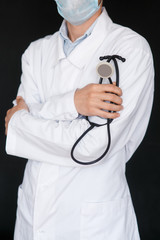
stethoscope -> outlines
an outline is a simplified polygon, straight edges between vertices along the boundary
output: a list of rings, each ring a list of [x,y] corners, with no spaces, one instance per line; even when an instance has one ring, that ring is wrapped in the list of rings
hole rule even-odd
[[[80,136],[74,144],[71,150],[71,156],[73,160],[74,161],[79,164],[84,165],[91,165],[96,163],[100,161],[108,153],[111,143],[111,139],[110,124],[112,123],[113,119],[107,119],[107,122],[104,124],[99,124],[89,121],[88,116],[85,116],[86,120],[90,123],[90,127]],[[82,139],[85,135],[95,127],[100,127],[105,125],[107,125],[108,142],[107,145],[105,152],[98,158],[92,161],[87,162],[83,162],[79,160],[76,159],[73,154],[75,149],[77,145]],[[116,75],[116,86],[119,86],[119,69],[117,59],[123,61],[121,62],[125,62],[126,60],[126,59],[121,57],[121,56],[116,55],[112,55],[112,56],[107,55],[99,58],[101,62],[97,65],[97,72],[100,77],[99,82],[99,84],[102,84],[104,78],[108,79],[110,84],[113,84],[113,82],[111,78],[114,72],[114,70],[112,64],[110,63],[111,61],[112,60],[114,64]],[[106,60],[105,62],[102,60]]]

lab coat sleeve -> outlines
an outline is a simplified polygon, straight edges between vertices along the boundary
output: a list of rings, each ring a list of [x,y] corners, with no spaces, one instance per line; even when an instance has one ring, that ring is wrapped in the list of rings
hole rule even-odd
[[[146,52],[142,50],[130,48],[126,50],[125,54],[127,61],[124,69],[120,69],[121,73],[121,87],[123,91],[123,101],[124,109],[121,113],[121,116],[111,123],[111,133],[112,141],[110,149],[103,161],[108,161],[111,157],[123,148],[126,148],[126,161],[129,159],[142,140],[146,131],[150,116],[153,101],[154,79],[154,74],[152,57],[150,52]],[[71,166],[84,167],[72,161],[70,154],[72,146],[77,139],[90,125],[85,119],[75,119],[72,121],[58,121],[42,119],[33,116],[25,110],[22,110],[15,113],[11,119],[8,128],[6,148],[7,153],[13,155],[39,161],[66,166]],[[95,128],[84,137],[78,145],[75,152],[75,156],[78,160],[87,161],[91,161],[102,155],[108,143],[106,126]]]
[[[72,120],[78,117],[78,113],[75,106],[74,102],[74,98],[75,90],[73,90],[64,94],[56,95],[55,95],[46,100],[44,103],[32,103],[28,104],[29,110],[32,115],[37,117],[45,119],[58,120]]]
[[[37,76],[35,77],[33,68],[33,64],[32,62],[34,58],[35,57],[31,55],[32,51],[32,43],[31,45],[25,52],[22,57],[22,72],[21,83],[18,90],[17,96],[22,96],[27,104],[29,108],[29,110],[32,116],[35,116],[40,118],[56,120],[72,120],[78,117],[78,113],[75,106],[74,101],[74,96],[76,89],[74,89],[64,94],[57,95],[53,95],[53,96],[48,98],[47,100],[41,99],[39,92],[39,86],[38,86],[36,81],[35,80]],[[14,99],[13,103],[15,107],[16,101]]]

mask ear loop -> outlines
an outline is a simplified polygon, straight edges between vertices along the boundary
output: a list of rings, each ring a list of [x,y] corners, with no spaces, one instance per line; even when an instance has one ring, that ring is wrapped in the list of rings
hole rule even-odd
[[[80,136],[74,144],[71,150],[71,156],[73,160],[74,161],[79,164],[84,165],[91,165],[96,163],[100,161],[108,152],[111,144],[111,140],[110,125],[113,120],[114,119],[107,119],[107,123],[103,124],[97,124],[89,121],[88,116],[86,116],[86,120],[90,123],[91,126]],[[83,137],[90,131],[95,127],[100,127],[105,125],[107,125],[108,142],[107,147],[105,151],[100,157],[95,160],[88,162],[83,162],[79,160],[76,159],[73,154],[76,147]],[[112,60],[113,60],[116,72],[116,85],[119,86],[119,69],[118,64],[116,59],[118,59],[124,62],[127,60],[117,55],[111,55],[113,56],[108,56],[100,57],[100,61],[105,60],[106,58],[107,62],[110,62]],[[100,76],[99,84],[102,84],[103,80],[102,76],[101,78]],[[108,79],[111,85],[112,83],[113,85],[112,79],[109,77]]]

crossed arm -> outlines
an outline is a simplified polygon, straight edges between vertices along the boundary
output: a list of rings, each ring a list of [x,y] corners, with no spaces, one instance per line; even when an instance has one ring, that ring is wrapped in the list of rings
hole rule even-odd
[[[114,85],[108,85],[90,84],[81,89],[77,89],[74,94],[74,102],[77,112],[83,115],[91,116],[97,116],[105,118],[111,118],[115,119],[111,125],[112,143],[110,150],[106,157],[108,159],[125,146],[127,159],[128,160],[140,143],[144,136],[148,123],[152,106],[153,98],[153,76],[154,78],[153,64],[151,56],[142,51],[131,49],[131,55],[128,54],[128,65],[121,78],[121,83],[123,91],[123,100],[124,110],[122,106],[122,90]],[[27,62],[26,57],[23,60],[24,67],[22,80],[23,90],[17,94],[25,99],[17,98],[17,105],[8,111],[6,117],[6,126],[7,142],[6,147],[7,153],[17,156],[27,158],[38,161],[42,161],[65,166],[78,166],[71,159],[70,154],[71,148],[79,136],[89,127],[89,123],[84,119],[70,119],[66,121],[55,119],[40,118],[32,115],[27,105],[26,99],[28,96],[30,103],[39,104],[37,97],[33,98],[33,92],[36,88]],[[89,133],[77,147],[78,159],[89,160],[100,156],[106,146],[107,139],[106,128],[105,127],[95,128]],[[52,100],[56,101],[56,95],[47,106],[52,106]],[[64,105],[60,102],[61,108],[65,108],[65,100]],[[103,110],[115,111],[115,113],[106,112]],[[118,111],[122,110],[120,118]],[[114,104],[107,103],[103,101],[113,102]],[[73,103],[73,98],[68,102]],[[66,94],[68,100],[70,95]],[[42,104],[44,107],[47,102]],[[25,89],[25,94],[22,93]],[[34,95],[37,96],[37,91]],[[32,91],[28,88],[31,87]]]
[[[117,112],[118,111],[123,110],[121,94],[122,96],[122,90],[118,87],[114,85],[108,84],[102,84],[104,85],[96,84],[88,84],[88,85],[81,89],[77,89],[75,93],[74,99],[75,101],[75,105],[78,113],[83,115],[86,116],[98,116],[100,117],[114,119],[120,116]],[[19,95],[16,99],[17,105],[8,110],[6,115],[5,122],[6,134],[7,136],[8,126],[9,122],[14,113],[20,110],[24,109],[28,111],[29,113],[29,109],[23,98]],[[113,111],[115,111],[113,113],[104,111],[104,110]],[[113,103],[108,103],[104,101],[108,101]]]

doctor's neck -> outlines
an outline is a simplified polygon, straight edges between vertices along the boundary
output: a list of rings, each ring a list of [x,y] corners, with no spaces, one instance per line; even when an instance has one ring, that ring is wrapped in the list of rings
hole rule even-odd
[[[100,15],[102,11],[102,3],[101,6],[99,10],[88,20],[84,23],[80,25],[76,26],[78,25],[72,25],[71,23],[67,22],[68,34],[69,39],[73,42],[80,37],[84,35],[84,34],[94,22]]]

